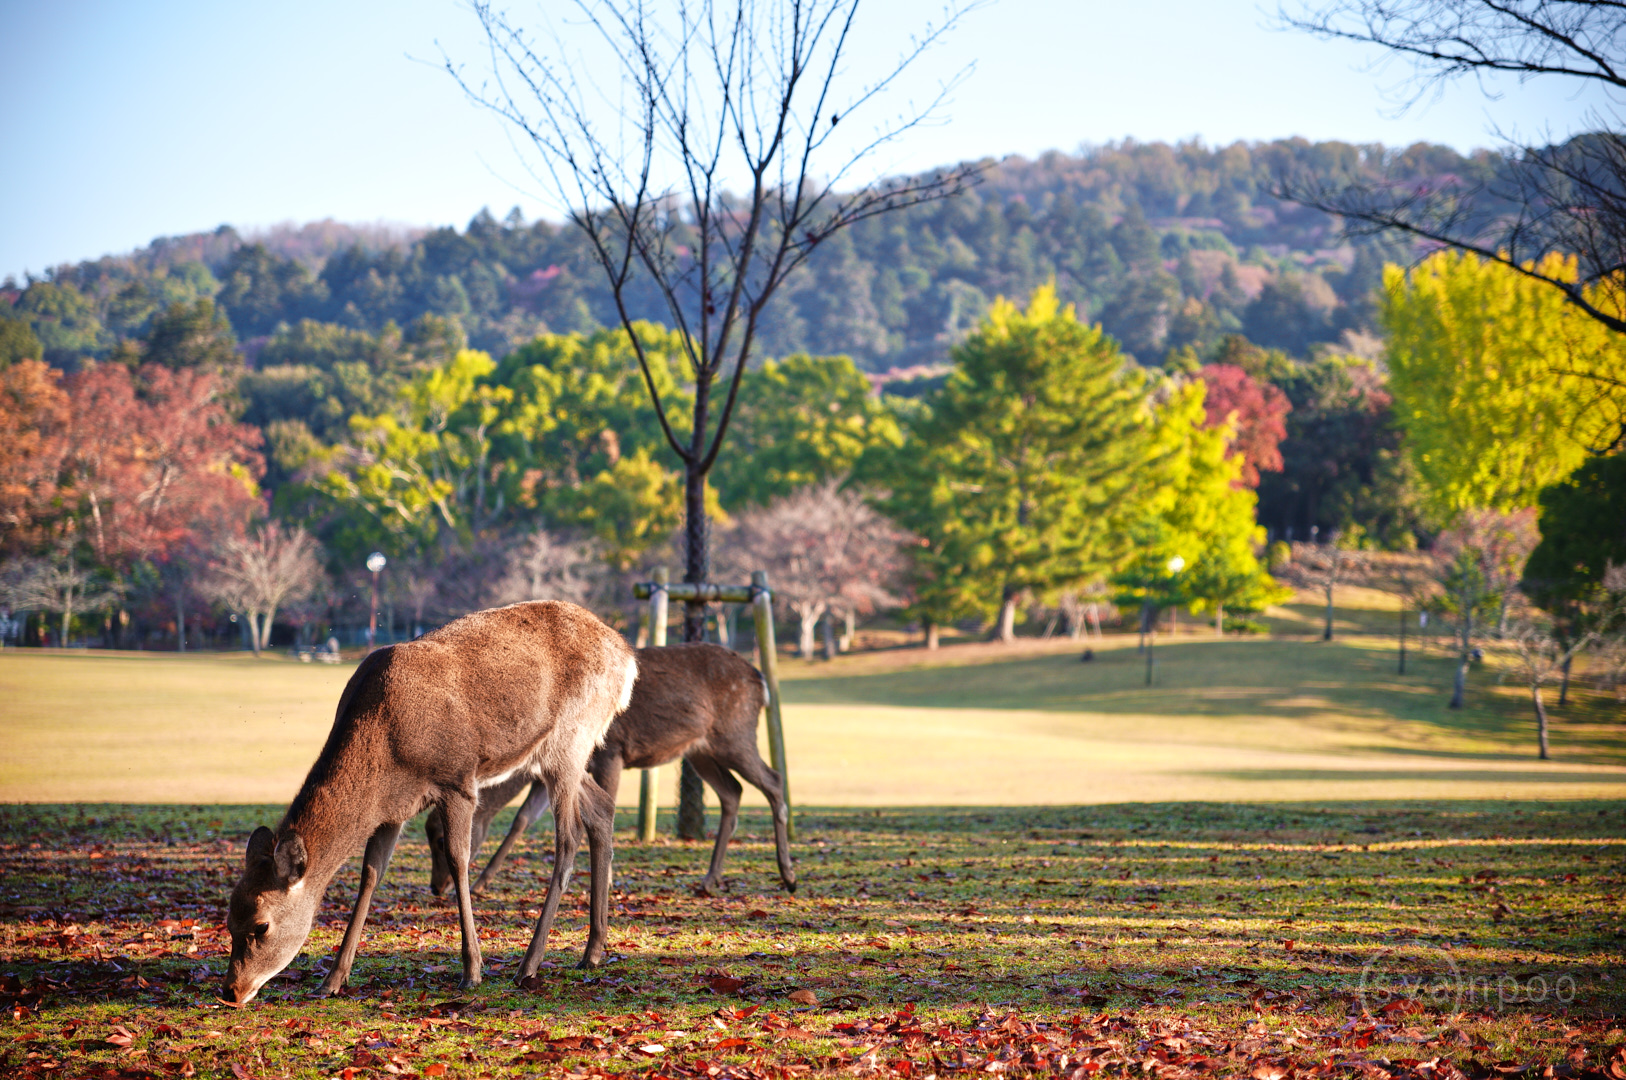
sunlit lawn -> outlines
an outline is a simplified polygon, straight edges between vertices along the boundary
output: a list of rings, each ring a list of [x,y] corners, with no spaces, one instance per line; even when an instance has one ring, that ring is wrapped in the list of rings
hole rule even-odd
[[[979,1073],[1190,1076],[1453,1076],[1626,1074],[1618,1016],[1626,1001],[1620,902],[1626,878],[1626,747],[1617,704],[1589,691],[1555,717],[1553,762],[1537,762],[1526,697],[1490,665],[1473,671],[1468,710],[1446,709],[1451,662],[1438,647],[1398,674],[1384,596],[1343,596],[1334,643],[1321,644],[1315,598],[1269,613],[1274,638],[1216,640],[1193,625],[1156,645],[1152,686],[1132,636],[1080,644],[1038,641],[860,653],[827,664],[783,661],[800,893],[777,893],[765,819],[753,791],[723,898],[693,896],[705,851],[673,840],[641,847],[622,818],[609,966],[596,974],[572,970],[584,933],[580,896],[570,901],[544,977],[527,990],[511,985],[549,869],[545,826],[478,911],[490,967],[478,991],[457,993],[458,939],[452,908],[428,895],[421,828],[409,828],[357,965],[355,992],[340,1001],[308,1000],[355,890],[355,863],[338,877],[304,957],[253,1006],[231,1011],[213,998],[225,958],[224,901],[250,829],[276,820],[320,745],[348,669],[242,657],[0,653],[0,936],[0,1075],[334,1077],[638,1074],[692,1077]]]

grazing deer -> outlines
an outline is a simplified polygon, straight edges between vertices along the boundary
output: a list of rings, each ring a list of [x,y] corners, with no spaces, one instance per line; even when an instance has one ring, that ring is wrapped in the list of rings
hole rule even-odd
[[[481,788],[518,776],[537,778],[551,794],[556,820],[554,880],[519,972],[522,979],[538,968],[584,824],[592,857],[591,925],[582,967],[601,964],[605,950],[614,802],[584,776],[588,758],[615,716],[630,700],[637,662],[621,637],[580,606],[538,601],[470,614],[409,643],[377,650],[361,662],[342,694],[327,742],[277,829],[257,828],[248,843],[243,876],[231,895],[228,922],[233,947],[222,997],[244,1003],[301,951],[330,879],[365,842],[360,891],[338,955],[320,990],[324,996],[342,989],[351,970],[372,896],[386,870],[404,822],[432,804],[450,825],[446,847],[456,888],[462,935],[463,988],[480,983],[481,957],[468,885],[468,840]]]
[[[762,760],[757,748],[757,723],[768,694],[762,676],[751,664],[728,649],[707,643],[641,649],[638,653],[639,676],[628,707],[615,720],[587,766],[590,776],[614,800],[623,768],[651,768],[684,756],[717,793],[722,811],[709,871],[700,886],[708,892],[718,890],[727,846],[735,829],[742,788],[732,773],[737,773],[763,792],[771,807],[780,877],[787,891],[794,892],[797,885],[789,854],[786,811],[779,775]],[[501,845],[472,887],[478,893],[491,881],[521,835],[549,804],[548,788],[537,783],[520,808]],[[494,817],[525,785],[523,777],[482,789],[470,841],[471,857],[479,852]],[[443,854],[445,828],[438,810],[432,809],[426,824],[432,856],[431,890],[439,896],[454,878]]]

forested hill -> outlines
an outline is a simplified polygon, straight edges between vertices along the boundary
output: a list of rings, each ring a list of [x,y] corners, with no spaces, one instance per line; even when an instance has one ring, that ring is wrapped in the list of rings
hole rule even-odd
[[[1324,174],[1371,171],[1379,160],[1418,180],[1483,175],[1497,166],[1494,154],[1461,155],[1446,147],[1417,146],[1401,152],[1370,146],[1289,140],[1211,148],[1196,144],[1129,143],[988,164],[981,185],[963,197],[867,222],[830,241],[770,307],[759,355],[846,354],[871,372],[941,361],[997,295],[1020,297],[1053,277],[1062,297],[1108,329],[1143,363],[1157,363],[1171,347],[1211,345],[1228,332],[1298,355],[1370,325],[1369,297],[1384,261],[1406,254],[1371,242],[1341,244],[1328,216],[1275,200],[1269,193],[1280,170],[1291,165]],[[248,242],[231,229],[156,241],[138,252],[60,267],[38,280],[6,283],[0,296],[33,329],[54,365],[72,369],[80,357],[107,357],[124,341],[145,341],[171,305],[212,297],[249,360],[311,320],[377,336],[389,326],[410,327],[426,314],[456,317],[472,345],[500,356],[543,331],[567,332],[615,322],[608,296],[573,229],[481,212],[464,230],[359,228],[329,223],[275,229]],[[643,296],[635,314],[663,322],[653,296]]]

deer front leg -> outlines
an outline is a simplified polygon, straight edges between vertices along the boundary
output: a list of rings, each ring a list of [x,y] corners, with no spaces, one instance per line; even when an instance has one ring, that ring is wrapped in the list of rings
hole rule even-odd
[[[482,959],[474,917],[468,875],[474,816],[477,804],[475,799],[449,792],[442,806],[445,821],[447,858],[456,892],[462,936],[462,956],[463,976],[459,988],[467,990],[480,984],[482,972]]]
[[[548,808],[549,800],[546,784],[538,780],[533,785],[526,799],[522,804],[501,844],[472,887],[472,892],[478,894],[490,883],[518,841],[538,817]]]
[[[343,939],[340,952],[317,994],[324,997],[337,993],[347,982],[358,949],[373,893],[385,874],[402,829],[402,823],[386,824],[378,828],[369,839],[364,854],[358,897]]]

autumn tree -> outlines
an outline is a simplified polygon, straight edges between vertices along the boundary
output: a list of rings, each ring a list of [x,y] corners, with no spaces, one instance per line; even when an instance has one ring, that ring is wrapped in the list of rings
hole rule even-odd
[[[61,386],[61,374],[37,359],[21,359],[0,370],[0,554],[18,555],[38,548],[45,542],[56,515],[62,464],[68,450],[69,398]]]
[[[1230,364],[1216,363],[1203,366],[1199,373],[1206,386],[1204,401],[1207,426],[1214,428],[1230,424],[1230,445],[1242,460],[1240,482],[1251,488],[1259,487],[1260,471],[1281,472],[1284,466],[1279,444],[1286,436],[1286,417],[1291,411],[1291,404],[1281,390],[1268,382],[1257,381],[1241,368]]]
[[[1565,302],[1561,294],[1500,264],[1469,254],[1440,252],[1408,273],[1394,267],[1385,270],[1382,318],[1389,335],[1388,362],[1397,418],[1407,436],[1407,450],[1435,511],[1443,520],[1468,509],[1516,510],[1535,505],[1539,491],[1573,473],[1595,447],[1611,443],[1626,413],[1626,336],[1612,333]],[[1576,262],[1554,255],[1543,260],[1543,273],[1573,280]],[[1611,374],[1607,385],[1569,372],[1583,369]]]
[[[496,68],[492,83],[475,86],[448,62],[448,68],[474,98],[499,113],[538,149],[541,167],[587,244],[636,352],[661,429],[684,472],[685,582],[703,582],[709,577],[707,478],[719,458],[766,307],[783,285],[829,238],[866,219],[954,194],[965,186],[969,172],[957,169],[917,179],[866,182],[860,173],[871,156],[936,111],[941,95],[895,119],[870,122],[903,72],[940,38],[958,14],[951,4],[944,25],[926,27],[894,66],[867,84],[849,82],[858,0],[787,0],[658,8],[641,0],[581,0],[579,24],[602,65],[587,73],[561,39],[547,45],[483,1],[475,4]],[[641,298],[651,299],[681,336],[689,396],[687,431],[677,426],[632,328]],[[704,605],[692,603],[685,608],[685,641],[703,638]],[[606,125],[602,109],[619,110]]]

